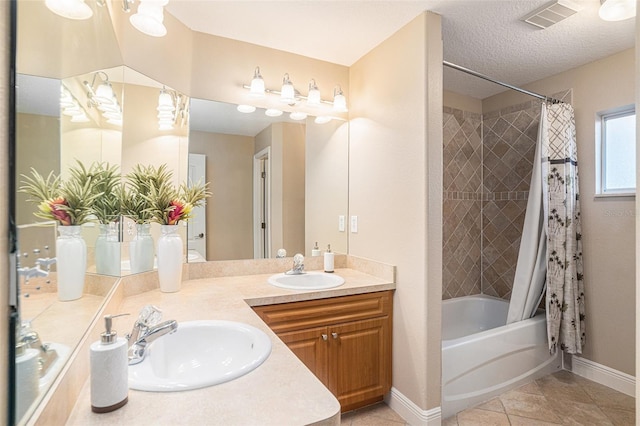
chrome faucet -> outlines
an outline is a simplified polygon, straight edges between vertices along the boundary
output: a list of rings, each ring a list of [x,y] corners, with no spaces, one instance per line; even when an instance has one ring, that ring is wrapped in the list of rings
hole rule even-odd
[[[40,377],[44,377],[53,363],[58,357],[56,350],[51,348],[49,344],[41,342],[39,335],[32,329],[29,321],[27,321],[22,323],[18,335],[16,347],[30,348],[39,350],[38,366]]]
[[[142,309],[138,319],[134,325],[131,333],[126,336],[128,340],[129,348],[129,365],[134,365],[143,361],[146,355],[146,351],[147,345],[164,335],[173,333],[177,330],[178,324],[176,320],[171,320],[160,322],[161,316],[161,312],[156,306],[148,305]]]
[[[285,274],[292,275],[297,275],[304,274],[304,257],[302,254],[298,253],[293,258],[293,266],[291,270],[285,272]]]

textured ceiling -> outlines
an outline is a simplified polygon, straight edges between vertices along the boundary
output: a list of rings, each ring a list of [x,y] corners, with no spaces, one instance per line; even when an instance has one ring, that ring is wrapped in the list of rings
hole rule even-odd
[[[549,2],[548,0],[453,0],[389,1],[354,0],[258,1],[170,0],[166,10],[194,30],[243,41],[349,66],[423,11],[429,10],[442,15],[444,54],[445,60],[461,65],[510,84],[521,85],[538,80],[633,47],[635,19],[618,22],[607,22],[600,20],[597,14],[600,0],[573,0],[581,9],[577,14],[545,30],[535,28],[519,20],[527,13]],[[499,86],[445,67],[444,74],[445,89],[482,99],[505,90]]]

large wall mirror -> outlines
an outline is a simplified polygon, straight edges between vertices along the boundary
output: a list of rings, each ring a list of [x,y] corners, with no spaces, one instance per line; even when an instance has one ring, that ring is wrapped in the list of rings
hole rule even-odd
[[[238,112],[237,105],[205,98],[213,96],[203,93],[181,93],[151,74],[161,75],[130,56],[131,65],[125,59],[123,43],[151,43],[147,37],[116,35],[126,21],[119,2],[86,2],[94,12],[91,20],[69,20],[48,11],[43,1],[19,1],[17,31],[16,187],[33,168],[45,177],[50,171],[64,178],[78,161],[86,165],[99,161],[117,166],[122,176],[139,164],[155,166],[166,164],[176,184],[203,179],[209,182],[212,195],[189,223],[180,228],[186,246],[184,262],[219,261],[276,257],[277,250],[284,248],[290,257],[299,252],[310,257],[313,246],[347,254],[348,158],[348,122],[337,118],[317,122],[313,115],[295,120],[286,112],[278,117],[268,117],[260,107],[251,113]],[[40,220],[32,214],[37,206],[27,201],[26,193],[17,193],[16,202],[19,248],[18,310],[17,339],[26,345],[16,350],[16,421],[26,421],[37,407],[99,311],[119,277],[152,269],[137,270],[131,259],[132,245],[138,234],[137,226],[129,219],[118,218],[107,224],[90,223],[82,227],[82,236],[88,248],[83,297],[63,302],[56,296],[56,223]],[[160,127],[158,106],[160,92],[169,93],[176,107],[172,128]],[[107,84],[112,88],[115,108],[106,109],[95,101],[99,86]],[[108,264],[100,264],[106,258],[97,254],[100,237],[112,242]],[[200,86],[173,79],[171,83],[185,91]],[[206,79],[185,65],[190,79]],[[152,237],[159,236],[159,226],[150,228]],[[239,86],[232,78],[228,85]]]
[[[289,257],[299,252],[309,257],[316,243],[324,250],[329,244],[335,252],[346,253],[346,232],[339,226],[346,216],[347,196],[347,139],[348,123],[340,120],[319,120],[313,116],[279,115],[259,108],[250,112],[239,112],[237,105],[192,98],[190,110],[189,169],[193,179],[206,177],[213,195],[202,212],[190,225],[188,244],[191,255],[213,260],[255,259],[275,257],[279,249],[285,249]]]

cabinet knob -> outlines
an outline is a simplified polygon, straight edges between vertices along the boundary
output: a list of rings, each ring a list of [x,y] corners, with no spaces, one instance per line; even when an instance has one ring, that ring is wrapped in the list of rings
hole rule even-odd
[[[332,333],[331,333],[333,338],[336,339],[338,338],[338,334],[334,332]]]
[[[323,340],[326,341],[328,340],[328,338],[327,334],[323,334],[321,335]]]

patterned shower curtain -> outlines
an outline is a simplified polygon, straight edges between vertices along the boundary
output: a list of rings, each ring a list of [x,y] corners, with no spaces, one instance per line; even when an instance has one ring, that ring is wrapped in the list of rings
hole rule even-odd
[[[580,208],[579,201],[577,152],[575,133],[574,111],[570,104],[560,103],[542,106],[541,123],[542,151],[543,203],[547,240],[546,307],[548,339],[550,352],[555,353],[558,348],[572,354],[580,354],[585,341],[585,312]]]

